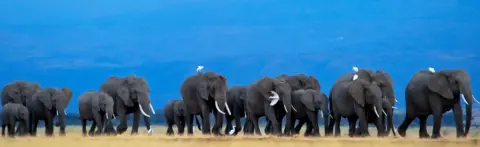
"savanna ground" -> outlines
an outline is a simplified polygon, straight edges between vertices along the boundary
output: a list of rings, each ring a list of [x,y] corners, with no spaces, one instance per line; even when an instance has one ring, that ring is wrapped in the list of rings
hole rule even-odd
[[[0,138],[0,147],[110,147],[130,147],[141,146],[150,147],[155,146],[162,147],[264,147],[268,146],[279,147],[308,147],[312,146],[337,147],[425,147],[429,146],[438,147],[462,146],[463,147],[480,147],[480,129],[472,128],[471,132],[467,138],[463,139],[456,139],[455,128],[449,127],[442,127],[442,132],[443,138],[438,140],[422,139],[418,139],[418,128],[409,128],[408,133],[406,138],[394,137],[392,136],[384,138],[369,137],[363,138],[350,138],[346,136],[347,128],[342,127],[342,137],[338,138],[329,137],[307,138],[302,135],[293,137],[251,136],[243,136],[241,132],[238,136],[213,137],[200,135],[198,129],[195,136],[165,136],[166,128],[163,126],[154,126],[154,135],[148,136],[144,127],[139,127],[139,135],[131,136],[129,130],[124,134],[116,136],[84,137],[81,134],[81,127],[77,126],[67,126],[67,136],[60,137],[60,136],[50,138],[43,136],[44,128],[39,128],[39,137]],[[375,128],[370,128],[370,132],[372,136],[376,135]],[[431,132],[431,126],[427,130]],[[54,131],[58,134],[58,128]],[[322,130],[321,135],[324,135]]]

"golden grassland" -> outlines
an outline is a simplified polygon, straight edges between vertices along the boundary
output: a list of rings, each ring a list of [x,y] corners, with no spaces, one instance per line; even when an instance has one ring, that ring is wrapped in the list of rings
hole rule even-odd
[[[338,138],[330,137],[320,137],[312,138],[301,135],[292,137],[256,136],[243,136],[241,132],[238,136],[231,136],[217,137],[200,135],[198,129],[195,136],[165,136],[166,128],[163,126],[154,126],[154,135],[147,135],[144,127],[139,127],[139,135],[131,136],[129,130],[124,134],[116,136],[83,137],[81,134],[81,127],[75,126],[67,126],[67,136],[43,137],[44,128],[39,128],[39,137],[0,138],[0,147],[110,147],[138,147],[143,146],[174,147],[264,147],[268,146],[277,147],[308,147],[312,146],[337,147],[428,147],[426,146],[441,147],[462,146],[469,147],[480,147],[480,129],[472,129],[470,136],[464,139],[456,139],[455,128],[447,127],[442,127],[442,139],[435,140],[427,139],[418,139],[418,128],[409,128],[408,133],[406,138],[394,137],[391,134],[390,137],[380,138],[374,137],[376,134],[375,128],[370,128],[371,137],[361,138],[350,138],[346,136],[347,128],[342,128],[342,137]],[[431,132],[431,126],[427,130]],[[59,128],[55,128],[56,134]]]

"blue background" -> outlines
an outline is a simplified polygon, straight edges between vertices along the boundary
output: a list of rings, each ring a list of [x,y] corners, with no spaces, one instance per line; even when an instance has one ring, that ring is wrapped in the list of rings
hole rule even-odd
[[[472,85],[475,94],[479,92],[479,53],[480,42],[477,35],[480,31],[480,1],[476,0],[422,0],[381,1],[365,0],[360,1],[348,0],[147,0],[130,1],[126,0],[105,0],[99,1],[87,0],[75,1],[53,0],[34,0],[12,1],[0,1],[0,83],[4,85],[14,80],[26,80],[39,82],[44,87],[57,87],[70,86],[74,92],[74,98],[68,106],[67,112],[74,114],[77,110],[77,97],[83,92],[90,89],[97,90],[102,82],[110,76],[124,76],[132,73],[146,78],[150,85],[153,104],[158,110],[169,100],[180,96],[179,88],[184,78],[195,73],[196,67],[201,64],[207,69],[224,74],[228,80],[228,85],[246,85],[263,76],[277,76],[284,73],[289,74],[303,73],[316,76],[322,84],[322,91],[328,94],[329,90],[335,79],[342,74],[352,71],[351,67],[355,65],[363,68],[380,69],[390,73],[394,81],[394,88],[399,101],[397,107],[404,107],[404,90],[408,81],[415,72],[432,66],[437,70],[462,68],[468,71],[472,78]]]

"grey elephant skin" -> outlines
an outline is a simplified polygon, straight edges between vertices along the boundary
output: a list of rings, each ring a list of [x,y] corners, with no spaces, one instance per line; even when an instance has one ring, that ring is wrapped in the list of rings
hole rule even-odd
[[[36,136],[38,122],[43,119],[45,126],[45,132],[46,136],[53,136],[54,125],[53,120],[58,115],[57,121],[55,125],[60,127],[60,132],[59,130],[61,136],[65,135],[65,109],[69,102],[72,96],[72,91],[67,87],[65,87],[60,90],[56,88],[46,88],[39,91],[34,94],[31,100],[27,102],[27,106],[30,112],[30,121],[29,125],[31,135]]]
[[[469,132],[471,126],[472,114],[472,100],[473,98],[470,77],[466,71],[462,69],[458,69],[456,70],[444,70],[433,73],[426,70],[422,70],[415,73],[408,83],[405,94],[406,110],[406,116],[403,122],[398,129],[399,134],[403,137],[409,125],[415,118],[419,118],[420,122],[420,137],[425,138],[430,137],[426,129],[426,121],[429,115],[433,115],[434,119],[432,135],[431,138],[441,138],[440,132],[442,116],[447,111],[452,110],[455,115],[454,119],[456,123],[457,137],[465,137]],[[462,98],[465,103],[466,113],[465,130],[463,127],[462,118],[463,114],[461,104]]]
[[[15,134],[15,127],[17,122],[19,122],[19,126],[23,127],[23,131],[29,130],[28,125],[27,125],[29,121],[29,112],[26,106],[22,105],[23,104],[12,103],[8,103],[4,105],[3,105],[1,113],[2,127],[2,136],[5,136],[5,130],[7,127],[8,131],[8,136],[12,138]],[[28,132],[20,132],[19,136],[20,135],[24,135]]]
[[[183,135],[185,126],[186,114],[185,104],[184,104],[183,100],[170,100],[164,108],[164,115],[167,126],[168,126],[166,134],[169,135],[174,135],[173,126],[174,125],[178,126],[177,127],[177,132],[179,135]],[[194,117],[196,121],[198,129],[201,130],[200,125],[200,123],[197,117]]]
[[[342,117],[348,118],[349,126],[349,137],[355,135],[355,130],[356,121],[359,120],[359,136],[368,136],[367,113],[372,110],[376,112],[378,118],[379,117],[378,112],[383,112],[382,101],[382,94],[381,90],[376,83],[370,83],[364,80],[359,78],[359,79],[347,81],[339,81],[339,83],[335,83],[330,92],[330,102],[331,112],[333,115],[333,120],[335,121],[330,122],[330,125],[335,124],[335,136],[340,136],[340,121]],[[384,131],[383,122],[378,119],[377,124],[378,136],[384,135]]]
[[[281,116],[278,112],[286,112],[286,124],[285,129],[283,135],[291,135],[292,130],[291,127],[291,115],[292,111],[291,102],[291,89],[288,83],[285,82],[285,81],[274,78],[267,77],[263,77],[253,83],[248,87],[246,100],[246,104],[247,120],[251,123],[253,127],[247,128],[246,135],[253,134],[261,135],[261,133],[258,122],[260,117],[266,116],[267,120],[272,122],[273,129],[270,134],[277,135],[282,135],[281,126],[278,120],[277,116]],[[254,129],[254,131],[250,129]]]
[[[329,117],[328,102],[328,97],[324,94],[312,89],[300,89],[292,92],[292,105],[297,109],[293,113],[292,119],[299,120],[298,124],[295,128],[295,134],[298,134],[303,124],[307,122],[307,128],[303,136],[320,136],[318,124],[318,111],[320,111],[322,117]],[[329,118],[324,118],[324,129],[327,130],[328,122]],[[293,124],[296,121],[292,121]]]
[[[228,107],[226,99],[226,93],[228,89],[227,84],[227,79],[223,75],[213,72],[208,72],[202,73],[200,72],[185,79],[182,84],[180,90],[181,95],[185,104],[187,112],[187,117],[186,121],[187,127],[187,131],[188,135],[193,135],[193,115],[201,115],[202,121],[202,134],[208,134],[221,135],[221,130],[223,123],[223,115],[231,115],[230,109]],[[213,112],[215,117],[215,124],[211,130],[210,127],[209,116],[210,112]],[[228,114],[223,111],[227,110]]]
[[[87,121],[93,121],[93,122],[88,134],[91,136],[96,135],[102,135],[103,132],[107,123],[111,123],[111,120],[114,116],[114,102],[112,97],[107,94],[103,92],[96,92],[92,90],[82,93],[79,97],[78,102],[79,114],[79,118],[82,124],[82,135],[85,136],[87,135],[87,131],[86,126]],[[116,132],[109,132],[114,134]],[[96,127],[98,129],[95,131]]]
[[[133,113],[133,123],[132,127],[131,134],[137,134],[140,120],[140,116],[143,115],[144,121],[149,134],[153,131],[150,125],[150,114],[155,112],[150,100],[150,89],[148,84],[146,80],[142,77],[137,76],[133,75],[129,75],[123,78],[115,77],[111,77],[104,81],[100,87],[99,92],[103,92],[106,93],[112,97],[114,101],[114,115],[120,119],[120,123],[117,127],[116,130],[118,134],[122,134],[128,129],[127,120],[127,116]],[[107,129],[110,128],[114,128],[110,125],[107,125]]]
[[[242,130],[240,119],[246,116],[245,109],[245,98],[246,100],[248,86],[232,86],[227,92],[227,102],[229,106],[229,108],[232,108],[232,115],[225,115],[226,121],[225,135],[226,134],[230,134],[230,133],[233,128],[233,132],[231,134],[232,135],[234,136],[238,134],[238,132]],[[235,121],[235,127],[232,126],[232,121]],[[247,126],[247,123],[243,124]]]
[[[390,130],[394,130],[393,119],[393,110],[391,114],[389,108],[391,108],[395,105],[396,101],[394,94],[393,85],[393,81],[389,75],[389,74],[381,70],[373,71],[369,69],[361,69],[355,73],[348,73],[341,76],[335,81],[334,87],[336,83],[340,83],[345,82],[352,81],[355,74],[359,77],[357,78],[370,83],[375,83],[381,90],[381,94],[383,99],[387,99],[388,103],[384,103],[384,111],[388,115],[384,115],[384,113],[378,112],[379,118],[375,113],[372,108],[366,109],[366,114],[368,115],[367,122],[372,123],[376,125],[378,129],[385,128],[386,123],[385,119],[387,118],[388,121],[392,120],[392,123],[388,122],[387,131],[386,133],[380,136],[389,135]],[[335,123],[332,116],[330,119],[328,129],[325,136],[329,136],[333,134],[333,130]],[[377,120],[382,122],[382,126],[378,126]],[[332,106],[330,112],[333,117]],[[331,92],[330,94],[330,106],[331,104]],[[369,134],[368,131],[362,133]],[[358,135],[361,132],[357,132]]]

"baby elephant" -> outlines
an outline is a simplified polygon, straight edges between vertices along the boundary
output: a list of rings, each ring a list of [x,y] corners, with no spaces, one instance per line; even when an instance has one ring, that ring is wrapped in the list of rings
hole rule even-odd
[[[19,135],[25,135],[26,133],[25,131],[29,130],[27,123],[29,123],[29,113],[28,108],[21,104],[13,103],[8,103],[3,106],[1,113],[2,123],[2,136],[5,136],[5,129],[7,126],[8,130],[8,136],[12,138],[15,134],[15,130],[16,122],[18,121],[24,131],[19,132]]]
[[[176,125],[178,129],[178,134],[181,135],[184,133],[185,123],[185,110],[185,105],[183,101],[184,100],[170,100],[164,108],[164,114],[166,122],[168,126],[167,133],[165,134],[169,135],[173,135],[174,133],[173,129],[173,125]],[[197,117],[193,117],[196,119],[197,126],[199,130],[201,130],[200,126],[199,121]]]
[[[84,93],[80,95],[78,104],[79,112],[79,117],[82,122],[82,135],[85,136],[87,135],[86,130],[86,121],[94,121],[88,133],[90,136],[103,134],[104,127],[111,123],[111,120],[114,116],[114,110],[113,112],[114,103],[113,98],[107,94],[103,92],[96,92],[91,90]],[[96,127],[98,127],[97,131],[94,133]]]

